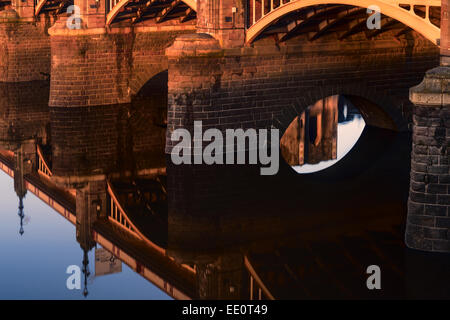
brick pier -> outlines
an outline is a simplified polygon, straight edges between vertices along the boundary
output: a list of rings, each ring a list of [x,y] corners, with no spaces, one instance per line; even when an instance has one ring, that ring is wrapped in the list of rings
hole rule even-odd
[[[0,14],[0,56],[0,82],[23,82],[37,80],[45,80],[49,78],[50,74],[50,39],[47,33],[48,28],[52,25],[54,18],[48,15],[43,15],[37,18],[34,17],[34,7],[33,0],[26,0],[24,1],[13,1],[12,5],[6,7]]]

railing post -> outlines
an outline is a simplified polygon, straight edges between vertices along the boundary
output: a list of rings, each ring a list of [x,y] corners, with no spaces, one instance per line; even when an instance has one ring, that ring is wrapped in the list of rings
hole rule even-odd
[[[253,20],[251,24],[252,25],[256,23],[256,0],[252,0],[253,6],[252,8]]]
[[[449,12],[450,0],[442,0],[441,5],[441,34],[440,43],[441,51],[440,49],[441,59],[441,65],[446,66],[450,66],[450,34],[449,30],[450,26],[449,21]]]

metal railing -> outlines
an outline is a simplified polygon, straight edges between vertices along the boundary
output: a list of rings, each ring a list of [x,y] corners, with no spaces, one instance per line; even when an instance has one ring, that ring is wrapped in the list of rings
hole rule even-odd
[[[248,16],[249,26],[253,25],[262,18],[274,10],[286,4],[291,2],[291,0],[250,0],[248,8]]]
[[[248,15],[247,13],[249,27],[255,24],[260,20],[275,10],[280,9],[288,4],[295,2],[305,2],[302,0],[250,0],[248,7]],[[381,0],[381,2],[387,3],[396,6],[400,7],[417,15],[418,15],[415,11],[419,7],[426,7],[424,19],[429,20],[430,7],[435,6],[441,7],[440,0]],[[327,1],[322,1],[322,4],[327,4]],[[355,5],[357,5],[359,1],[355,1]],[[330,1],[330,4],[333,4],[333,1]]]
[[[139,236],[129,220],[128,219],[126,214],[115,194],[110,184],[108,182],[107,187],[107,193],[109,202],[109,206],[107,214],[108,215],[108,219],[123,228],[134,234],[139,237]]]
[[[269,290],[265,285],[259,276],[250,262],[247,256],[244,257],[244,262],[249,278],[249,300],[273,300],[275,299]]]
[[[122,0],[106,0],[106,14],[107,14]]]
[[[38,165],[38,169],[37,167],[38,173],[44,174],[43,175],[48,178],[49,178],[52,176],[52,172],[50,168],[43,155],[43,153],[39,145],[36,146]]]
[[[341,1],[329,0],[249,0],[246,8],[247,10],[247,42],[253,41],[263,30],[283,17],[283,16],[304,8],[330,4],[338,5],[337,4],[370,8],[372,6],[380,7],[381,13],[398,20],[403,23],[421,33],[435,44],[439,38],[440,31],[435,22],[434,25],[430,19],[432,8],[441,7],[441,0],[343,0]]]

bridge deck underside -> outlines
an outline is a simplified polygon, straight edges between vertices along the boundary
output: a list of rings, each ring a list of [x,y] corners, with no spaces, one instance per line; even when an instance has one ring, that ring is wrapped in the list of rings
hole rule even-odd
[[[10,0],[4,1],[6,0],[0,0],[0,10],[3,10],[5,6],[10,5],[11,3],[11,1]]]
[[[397,39],[413,30],[411,28],[392,18],[385,15],[381,15],[381,29],[377,29],[369,30],[367,26],[368,14],[366,8],[343,5],[334,5],[320,5],[312,7],[307,7],[290,13],[284,16],[265,29],[255,40],[269,37],[275,37],[276,41],[280,42],[301,36],[306,37],[307,40],[313,41],[326,36],[332,35],[339,40],[343,40],[352,36],[361,35],[368,39],[372,39],[386,32],[392,31]],[[440,7],[430,7],[430,20],[432,24],[439,27],[440,23]],[[426,8],[419,6],[413,9],[418,16],[426,16]]]
[[[68,7],[74,4],[74,0],[42,0],[38,2],[38,3],[35,10],[37,15],[41,14],[50,13],[54,15],[58,15],[67,12]]]
[[[189,21],[196,18],[196,12],[186,4],[183,1],[177,0],[171,2],[163,1],[134,0],[136,1],[129,1],[124,5],[119,3],[111,10],[107,24],[120,23],[127,24],[131,23],[132,24],[141,22],[145,20],[152,20],[157,23],[161,23],[170,20],[176,20],[181,23]],[[118,10],[118,12],[114,14],[114,10]],[[114,16],[110,16],[112,12]]]

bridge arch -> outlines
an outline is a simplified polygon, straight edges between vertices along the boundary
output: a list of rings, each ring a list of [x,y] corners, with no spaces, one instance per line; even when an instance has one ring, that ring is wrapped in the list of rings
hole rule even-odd
[[[256,21],[256,0],[251,0],[254,6],[252,12],[253,17],[249,17],[252,22],[246,34],[246,42],[251,43],[270,26],[277,21],[285,16],[294,12],[308,7],[322,5],[343,5],[367,8],[371,6],[378,6],[383,14],[400,22],[416,31],[435,44],[439,44],[440,34],[440,29],[430,22],[430,7],[441,7],[441,0],[358,0],[292,0],[288,2],[278,1],[279,5],[275,9],[274,0],[263,0],[263,8],[266,1],[270,2],[270,10],[268,14],[263,13],[260,19]],[[426,10],[425,18],[423,18],[414,12],[414,5],[424,6]],[[403,8],[408,5],[410,8]]]
[[[134,96],[138,95],[141,91],[148,83],[153,81],[157,78],[161,78],[161,74],[166,74],[166,79],[167,77],[168,67],[166,61],[162,61],[158,64],[152,65],[139,65],[139,67],[135,68],[134,76],[130,79],[130,85],[131,95]],[[167,79],[166,83],[167,86]]]
[[[68,6],[73,5],[74,1],[73,0],[63,1],[57,0],[59,1],[41,0],[35,0],[35,15],[36,17],[46,10],[51,11],[53,11],[56,15],[61,13],[64,12],[64,9],[67,9]]]
[[[408,127],[408,122],[402,114],[400,106],[402,106],[405,102],[394,98],[387,92],[373,89],[363,84],[356,84],[338,85],[332,85],[319,88],[300,98],[295,98],[290,105],[286,106],[273,120],[273,126],[280,130],[280,138],[284,134],[294,119],[308,108],[318,101],[334,95],[340,95],[344,96],[354,104],[360,111],[366,123],[373,126],[396,131],[406,131]]]

